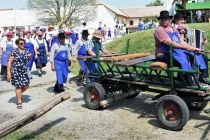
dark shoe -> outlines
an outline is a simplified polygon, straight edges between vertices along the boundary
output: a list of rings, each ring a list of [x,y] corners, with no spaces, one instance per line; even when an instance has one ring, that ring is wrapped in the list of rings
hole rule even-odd
[[[18,109],[22,109],[22,103],[18,103],[17,108]]]
[[[203,78],[199,78],[199,82],[210,85],[210,83],[207,79]]]
[[[206,113],[210,113],[210,108],[206,109],[203,111]]]

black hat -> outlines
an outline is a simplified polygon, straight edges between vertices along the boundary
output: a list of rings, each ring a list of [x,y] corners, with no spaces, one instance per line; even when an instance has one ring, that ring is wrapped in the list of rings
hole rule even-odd
[[[175,14],[174,17],[175,19],[179,19],[184,18],[185,20],[185,16],[180,12],[179,12]]]
[[[83,30],[81,34],[84,35],[88,36],[89,35],[90,35],[88,31],[89,30]]]
[[[173,16],[170,16],[168,11],[164,10],[165,11],[161,11],[160,14],[160,16],[156,19],[160,20],[162,18],[168,18],[173,19]]]
[[[66,37],[65,34],[66,33],[59,33],[58,36],[59,39],[64,39]]]

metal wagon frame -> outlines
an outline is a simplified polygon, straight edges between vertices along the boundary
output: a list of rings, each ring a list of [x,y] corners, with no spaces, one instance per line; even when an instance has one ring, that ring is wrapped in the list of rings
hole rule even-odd
[[[210,97],[209,94],[210,90],[209,86],[204,86],[196,79],[195,75],[199,74],[199,70],[193,70],[191,71],[179,69],[178,67],[174,67],[173,63],[172,48],[170,46],[170,66],[166,68],[161,69],[151,68],[149,64],[156,61],[155,56],[153,55],[141,58],[119,62],[115,62],[111,60],[99,57],[99,51],[96,47],[96,57],[82,57],[78,58],[85,61],[88,70],[91,71],[87,63],[88,61],[93,63],[95,68],[97,71],[94,73],[89,72],[86,78],[92,79],[96,82],[91,83],[87,85],[84,94],[84,98],[86,106],[90,109],[98,110],[103,107],[107,107],[111,103],[117,100],[125,98],[133,98],[137,96],[143,91],[147,91],[151,92],[158,93],[149,103],[153,103],[156,105],[156,109],[155,113],[157,118],[161,124],[163,128],[170,130],[179,130],[183,128],[186,124],[189,119],[189,109],[200,111],[204,109],[208,105],[208,101],[210,101]],[[182,75],[184,73],[194,78],[194,85],[192,86],[189,85]],[[128,55],[129,39],[126,46],[126,53]]]

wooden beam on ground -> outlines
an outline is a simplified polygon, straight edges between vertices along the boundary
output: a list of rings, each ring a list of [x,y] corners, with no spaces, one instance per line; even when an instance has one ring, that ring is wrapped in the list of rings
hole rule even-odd
[[[32,111],[22,115],[14,118],[4,123],[0,124],[0,138],[1,138],[17,130],[31,122],[36,120],[36,119],[40,117],[49,111],[54,107],[60,103],[70,98],[70,94],[65,92],[64,93],[58,94],[53,97],[37,108],[33,110]]]

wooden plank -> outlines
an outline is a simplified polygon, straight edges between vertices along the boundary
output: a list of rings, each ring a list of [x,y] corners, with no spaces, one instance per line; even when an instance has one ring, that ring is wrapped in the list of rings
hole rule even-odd
[[[112,54],[104,54],[99,57],[111,57],[116,56],[125,55],[125,53],[116,53]]]
[[[126,61],[138,58],[147,57],[145,56],[150,56],[150,54],[148,53],[132,53],[134,54],[129,54],[117,56],[109,57],[105,57],[104,59],[110,60],[118,62],[122,61]]]
[[[125,67],[129,67],[140,63],[149,61],[157,59],[155,57],[155,55],[151,55],[151,56],[144,57],[130,60],[120,62],[114,63],[118,66]]]
[[[33,110],[32,111],[22,115],[15,117],[15,118],[1,124],[0,125],[0,138],[4,137],[5,136],[22,127],[33,121],[40,117],[49,111],[58,104],[70,98],[70,94],[65,92],[64,93],[58,94],[53,97],[39,107]]]

